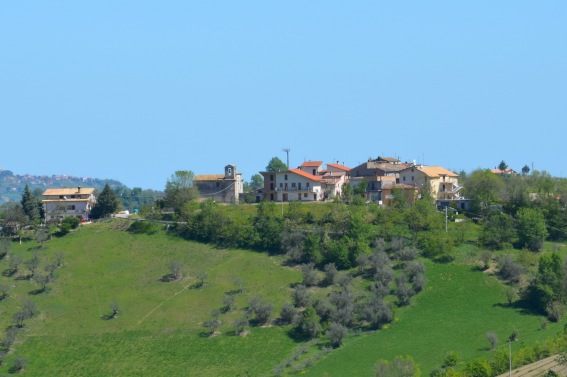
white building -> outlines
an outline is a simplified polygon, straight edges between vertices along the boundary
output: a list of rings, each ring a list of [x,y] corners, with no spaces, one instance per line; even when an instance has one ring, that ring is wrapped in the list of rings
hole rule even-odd
[[[94,194],[95,188],[84,188],[78,187],[76,188],[70,188],[48,189],[43,193],[43,198],[42,202],[44,206],[46,222],[55,221],[59,221],[66,217],[73,216],[83,220],[88,220],[92,208],[96,202]]]
[[[290,169],[286,171],[276,172],[261,172],[264,178],[264,200],[281,202],[294,201],[319,201],[323,200],[323,189],[324,181],[321,177],[306,172],[300,169]]]

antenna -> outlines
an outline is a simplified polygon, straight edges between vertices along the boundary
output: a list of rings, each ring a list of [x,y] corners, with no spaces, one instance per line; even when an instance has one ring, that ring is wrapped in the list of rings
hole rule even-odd
[[[286,152],[287,158],[287,167],[289,170],[289,156],[290,148],[283,148],[283,151]]]

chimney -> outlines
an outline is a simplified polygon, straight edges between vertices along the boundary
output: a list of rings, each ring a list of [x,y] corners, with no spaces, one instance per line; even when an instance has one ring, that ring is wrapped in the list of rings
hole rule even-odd
[[[82,192],[81,191],[81,187],[79,185],[78,187],[78,193]]]

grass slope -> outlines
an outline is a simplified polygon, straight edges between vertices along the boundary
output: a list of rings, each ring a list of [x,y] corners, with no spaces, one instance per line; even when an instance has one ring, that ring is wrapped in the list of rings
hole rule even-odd
[[[21,300],[30,298],[37,303],[40,313],[39,317],[28,321],[15,347],[15,354],[27,357],[31,361],[25,371],[27,376],[104,376],[109,375],[132,376],[198,375],[203,376],[234,375],[259,375],[267,373],[297,345],[278,328],[255,328],[245,337],[231,335],[232,321],[241,316],[250,296],[259,295],[273,303],[277,311],[289,295],[289,284],[299,281],[299,272],[281,266],[281,260],[262,254],[239,250],[217,250],[210,247],[169,237],[161,233],[150,235],[133,235],[126,232],[108,229],[108,223],[84,227],[66,237],[46,242],[47,249],[40,252],[42,264],[61,251],[65,253],[64,267],[56,272],[57,277],[46,294],[28,295],[35,287],[32,282],[3,277],[4,283],[15,284],[9,298],[1,303],[5,311],[0,315],[4,328],[10,324],[12,314]],[[244,293],[238,295],[236,311],[222,315],[221,335],[210,338],[203,336],[202,322],[210,318],[211,309],[221,309],[224,293],[235,289],[234,278],[245,280]],[[167,262],[177,260],[186,266],[184,280],[164,283],[159,279],[168,273]],[[21,254],[25,260],[32,258],[31,249],[36,244],[13,245],[13,254]],[[101,319],[109,311],[108,304],[113,301],[119,303],[122,311],[117,318],[110,320]],[[201,288],[195,288],[199,272],[208,273],[207,284]],[[1,268],[5,269],[9,261],[2,261]]]
[[[426,290],[415,298],[412,306],[396,312],[397,321],[388,328],[368,335],[350,337],[343,347],[328,354],[317,364],[307,371],[306,376],[373,376],[375,362],[381,359],[391,360],[398,355],[411,355],[421,367],[422,375],[426,375],[437,366],[441,364],[449,351],[456,351],[464,361],[480,357],[490,358],[489,344],[485,334],[490,331],[496,333],[501,341],[500,347],[507,347],[506,340],[514,330],[519,332],[519,341],[514,343],[513,347],[518,348],[524,343],[529,345],[552,336],[562,328],[563,324],[551,324],[544,330],[540,329],[540,317],[524,313],[521,309],[509,308],[505,303],[504,287],[493,277],[481,272],[472,270],[470,266],[434,264],[430,262],[426,264],[428,282]]]

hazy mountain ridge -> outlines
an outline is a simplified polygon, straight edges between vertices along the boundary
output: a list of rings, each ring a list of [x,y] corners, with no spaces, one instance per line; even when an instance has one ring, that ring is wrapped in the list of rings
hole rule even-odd
[[[104,179],[89,177],[80,177],[69,175],[40,175],[42,176],[27,174],[15,174],[9,170],[4,170],[0,169],[0,204],[12,201],[19,201],[26,185],[28,185],[31,191],[38,190],[42,192],[48,188],[76,187],[80,186],[85,187],[92,187],[101,190],[107,182],[111,187],[123,186],[122,182],[112,179]]]

